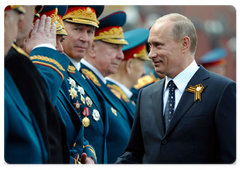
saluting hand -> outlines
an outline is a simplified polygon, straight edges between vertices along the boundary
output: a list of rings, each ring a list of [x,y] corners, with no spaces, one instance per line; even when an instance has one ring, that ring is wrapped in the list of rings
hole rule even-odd
[[[51,19],[50,17],[46,17],[46,15],[43,15],[40,20],[38,19],[37,19],[33,28],[31,32],[29,37],[26,42],[26,50],[29,55],[30,53],[35,46],[42,44],[50,44],[56,47],[56,24],[54,23],[52,23],[52,28],[51,25]]]

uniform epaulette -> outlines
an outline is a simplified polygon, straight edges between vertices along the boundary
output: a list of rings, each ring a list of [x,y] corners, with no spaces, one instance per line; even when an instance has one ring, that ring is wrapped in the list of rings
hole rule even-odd
[[[92,73],[92,71],[86,69],[82,69],[82,71],[87,77],[89,79],[97,86],[101,87],[101,85],[98,80],[96,76]]]
[[[138,83],[135,85],[134,86],[135,89],[140,89],[150,84],[155,82],[155,80],[152,76],[148,75],[146,75],[144,76],[139,79],[138,78]]]
[[[110,89],[115,95],[116,96],[121,100],[122,99],[126,102],[130,102],[130,101],[126,95],[121,88],[114,84],[109,84],[107,85]]]
[[[17,46],[13,43],[12,46],[17,52],[28,57],[30,56],[24,51],[24,50]]]
[[[75,74],[75,72],[76,68],[73,66],[69,65],[67,71],[70,73]]]
[[[44,56],[38,55],[34,55],[30,57],[30,59],[32,62],[32,63],[41,65],[49,67],[56,71],[62,78],[63,80],[64,78],[64,77],[61,71],[59,70],[65,71],[65,70],[59,62],[54,59]]]

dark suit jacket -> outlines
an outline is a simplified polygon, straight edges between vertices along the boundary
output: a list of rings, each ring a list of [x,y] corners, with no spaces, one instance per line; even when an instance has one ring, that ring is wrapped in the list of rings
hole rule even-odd
[[[205,88],[201,94],[201,101],[194,102],[194,94],[190,92],[185,91],[180,100],[174,114],[170,125],[166,133],[164,133],[163,108],[163,97],[164,79],[149,86],[142,90],[139,95],[137,109],[131,134],[125,153],[119,158],[116,163],[233,163],[236,158],[236,83],[225,77],[209,72],[201,66],[195,74],[188,84],[186,88],[190,85],[194,86],[201,83]]]

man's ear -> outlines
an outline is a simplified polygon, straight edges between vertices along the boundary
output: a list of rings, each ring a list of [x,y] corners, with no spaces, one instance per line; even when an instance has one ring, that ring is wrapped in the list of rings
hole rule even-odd
[[[126,71],[129,75],[131,72],[133,63],[133,59],[127,59],[129,60],[124,60],[126,61],[125,68]]]
[[[91,57],[95,57],[96,56],[96,52],[95,47],[96,43],[94,42],[93,42],[91,47],[90,47],[88,52]]]
[[[181,40],[182,52],[187,52],[185,51],[190,49],[190,43],[191,41],[189,37],[188,36],[184,36]]]

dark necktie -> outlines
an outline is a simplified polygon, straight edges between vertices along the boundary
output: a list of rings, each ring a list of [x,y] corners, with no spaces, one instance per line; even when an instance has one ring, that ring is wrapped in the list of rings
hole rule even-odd
[[[165,117],[165,132],[166,132],[169,126],[174,112],[175,100],[175,92],[176,86],[172,80],[168,83],[169,93],[168,100],[166,105],[164,119]]]

